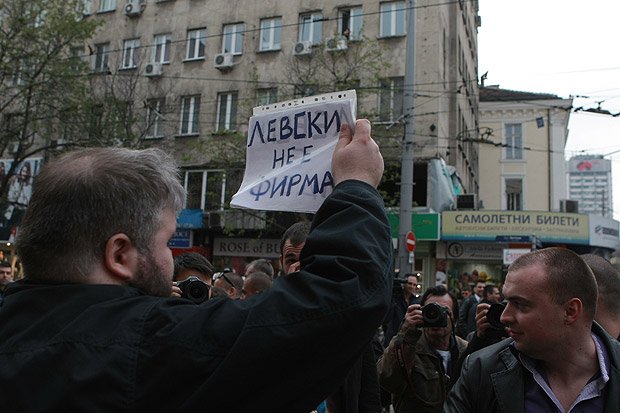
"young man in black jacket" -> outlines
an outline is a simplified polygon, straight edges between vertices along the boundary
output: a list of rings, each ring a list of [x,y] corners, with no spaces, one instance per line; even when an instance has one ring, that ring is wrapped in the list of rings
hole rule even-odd
[[[307,413],[340,384],[380,324],[389,303],[391,282],[391,235],[382,200],[375,188],[382,177],[383,161],[366,120],[357,120],[355,129],[343,124],[331,164],[336,187],[318,211],[301,255],[301,272],[282,279],[266,292],[248,300],[213,299],[197,304],[187,299],[170,297],[174,262],[167,244],[176,229],[175,213],[184,206],[185,194],[172,158],[156,148],[138,151],[117,148],[91,149],[70,153],[46,165],[38,177],[29,207],[23,220],[17,246],[27,278],[9,287],[0,314],[0,401],[14,411],[224,411],[229,412],[270,411]],[[240,395],[234,383],[253,383]],[[184,383],[171,392],[170,383]]]

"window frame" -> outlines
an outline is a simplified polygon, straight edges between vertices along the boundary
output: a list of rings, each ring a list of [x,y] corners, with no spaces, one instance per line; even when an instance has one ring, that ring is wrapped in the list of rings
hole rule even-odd
[[[398,118],[402,116],[404,112],[404,77],[400,76],[390,77],[380,80],[379,90],[378,115],[378,122],[391,123],[395,122]],[[389,93],[389,107],[388,112],[384,111],[384,106],[383,101],[385,100],[384,93]],[[394,110],[399,104],[400,106],[400,110]],[[386,117],[383,116],[386,113],[390,114]],[[400,90],[400,96],[397,94]]]
[[[184,171],[183,178],[183,184],[188,195],[186,198],[185,208],[189,208],[195,206],[188,203],[194,199],[192,187],[190,189],[190,174],[201,174],[200,192],[200,209],[204,211],[223,210],[225,205],[226,193],[226,171],[223,169],[189,169]],[[210,175],[212,176],[216,174],[221,174],[221,186],[219,189],[219,200],[215,206],[215,208],[210,208],[211,205],[207,205],[209,186],[208,184]]]
[[[342,8],[338,10],[338,33],[344,36],[344,32],[348,27],[350,33],[347,39],[351,41],[357,41],[362,40],[363,16],[363,10],[362,6],[355,6],[353,7]],[[345,18],[348,19],[345,26]],[[359,25],[359,27],[354,27],[355,25]],[[348,18],[346,15],[348,12]]]
[[[282,40],[282,17],[271,17],[271,18],[260,19],[259,44],[259,51],[263,52],[270,51],[276,51],[281,50]],[[265,42],[265,34],[267,34],[268,40]],[[269,22],[269,26],[265,25]]]
[[[121,69],[133,69],[137,68],[140,59],[139,58],[138,52],[140,48],[140,38],[124,39],[123,42],[123,52],[121,64]],[[128,57],[130,60],[130,65],[127,64]]]
[[[154,40],[152,56],[152,63],[170,64],[170,55],[172,39],[172,35],[169,33],[162,33],[154,36]]]
[[[206,30],[206,26],[205,27],[187,30],[186,43],[186,52],[185,61],[206,60],[206,39],[207,35]],[[196,34],[196,37],[191,35]]]
[[[505,123],[503,128],[504,132],[504,144],[503,159],[510,161],[521,161],[524,159],[523,148],[524,150],[523,124],[519,122],[513,122],[511,123]],[[515,133],[518,128],[519,134]],[[519,142],[515,142],[516,138]]]
[[[216,127],[216,132],[223,131],[235,131],[237,126],[238,100],[238,91],[228,91],[224,92],[219,92],[217,95]],[[224,115],[222,120],[222,106],[224,98],[226,98],[226,106]]]
[[[199,134],[200,126],[200,111],[201,95],[187,95],[181,97],[181,110],[180,119],[179,136],[194,136]]]
[[[160,98],[155,98],[147,99],[146,105],[147,113],[146,115],[147,127],[145,138],[150,139],[156,139],[164,137],[165,118],[164,114],[165,106],[165,96]]]
[[[278,89],[274,87],[270,88],[260,88],[256,90],[256,102],[258,106],[262,106],[277,103],[278,99]]]
[[[116,1],[117,0],[100,0],[98,13],[99,12],[110,12],[115,11],[117,6]]]
[[[504,176],[502,184],[503,184],[503,205],[503,209],[509,211],[520,211],[524,210],[525,203],[524,196],[524,180],[522,176]],[[509,181],[513,181],[519,184],[520,188],[520,192],[514,191],[509,191]]]
[[[222,44],[221,53],[230,53],[236,56],[243,54],[243,44],[245,28],[245,24],[241,22],[242,23],[233,23],[224,25],[222,31]]]
[[[109,42],[95,44],[95,49],[93,61],[93,71],[98,72],[108,72],[110,68],[110,56],[111,50]]]
[[[406,2],[401,0],[397,1],[385,2],[380,4],[379,23],[380,23],[379,32],[379,38],[400,37],[406,35]],[[389,16],[389,27],[386,28],[386,20]],[[400,22],[402,25],[402,31],[398,32],[399,24]],[[402,10],[402,16],[399,20],[400,13]]]
[[[323,14],[319,11],[314,11],[316,12],[303,13],[299,15],[299,25],[298,40],[299,42],[310,41],[312,45],[319,45],[322,41],[322,30]],[[304,35],[306,32],[306,27],[308,31],[307,39]],[[316,27],[319,30],[315,30]]]

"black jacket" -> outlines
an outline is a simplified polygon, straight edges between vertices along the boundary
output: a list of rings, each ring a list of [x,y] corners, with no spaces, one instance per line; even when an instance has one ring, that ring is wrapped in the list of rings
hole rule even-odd
[[[301,256],[302,272],[277,279],[270,290],[244,301],[216,298],[197,305],[185,299],[145,296],[133,288],[111,285],[47,285],[23,282],[11,287],[0,310],[0,401],[12,411],[131,412],[207,411],[220,412],[309,412],[340,385],[381,322],[389,304],[392,283],[390,230],[379,193],[368,185],[357,181],[347,181],[338,186],[317,213]]]
[[[443,413],[465,413],[469,412],[502,413],[524,413],[524,369],[514,352],[512,348],[513,339],[509,338],[473,353],[466,358],[459,379],[449,394],[443,408]],[[620,412],[620,344],[608,335],[597,323],[593,323],[592,330],[602,341],[607,350],[611,364],[609,373],[610,379],[606,384],[605,397],[605,412]]]

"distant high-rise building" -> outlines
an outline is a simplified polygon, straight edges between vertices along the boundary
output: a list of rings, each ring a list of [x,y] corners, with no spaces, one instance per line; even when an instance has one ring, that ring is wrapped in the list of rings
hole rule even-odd
[[[568,162],[568,190],[570,200],[578,201],[578,207],[579,213],[585,213],[594,214],[611,218],[613,217],[613,206],[611,164],[610,160],[604,159],[602,155],[579,155],[571,158]]]

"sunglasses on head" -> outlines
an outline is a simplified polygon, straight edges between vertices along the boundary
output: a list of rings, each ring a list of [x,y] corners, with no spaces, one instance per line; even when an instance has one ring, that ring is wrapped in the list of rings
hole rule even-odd
[[[234,288],[235,288],[234,284],[231,281],[226,275],[228,273],[233,273],[229,271],[225,271],[227,272],[219,272],[214,274],[213,276],[213,280],[215,281],[221,278],[223,278],[228,284]]]

